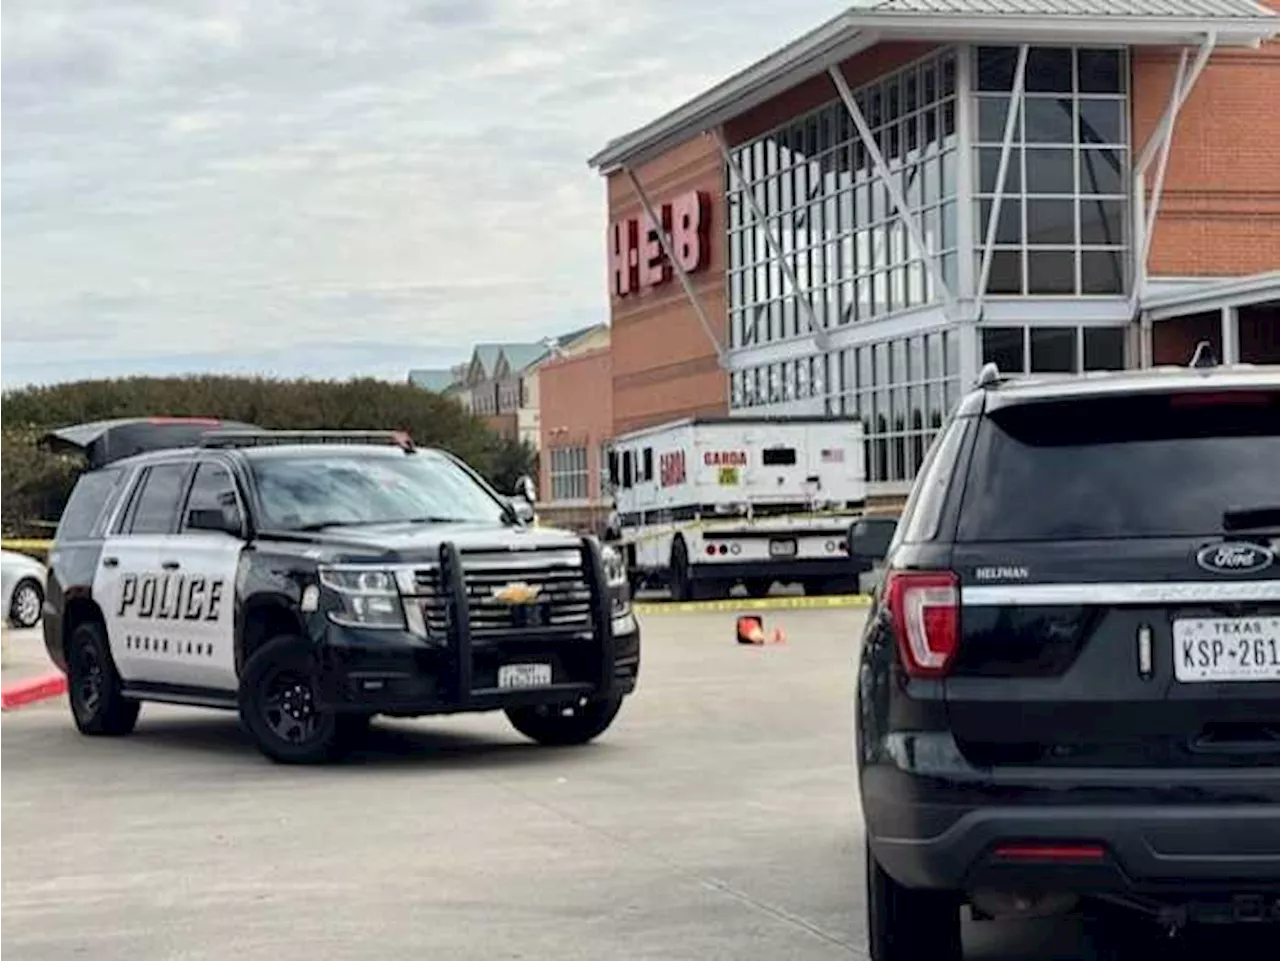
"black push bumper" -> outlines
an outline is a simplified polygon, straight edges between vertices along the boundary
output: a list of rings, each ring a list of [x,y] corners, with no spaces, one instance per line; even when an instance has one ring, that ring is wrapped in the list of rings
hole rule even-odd
[[[627,695],[636,688],[640,657],[640,630],[632,613],[615,618],[598,545],[588,539],[583,542],[583,562],[593,601],[591,630],[574,634],[486,639],[473,637],[469,621],[467,596],[460,556],[450,543],[441,547],[442,582],[448,593],[450,631],[447,642],[427,642],[408,633],[349,629],[327,622],[321,647],[321,706],[328,710],[409,716],[484,711],[531,705],[565,703],[584,697],[593,699]],[[550,664],[552,683],[528,688],[499,688],[498,669],[506,664]]]

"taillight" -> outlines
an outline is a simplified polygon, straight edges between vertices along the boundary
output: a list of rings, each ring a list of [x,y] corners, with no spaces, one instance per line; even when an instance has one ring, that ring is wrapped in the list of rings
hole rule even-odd
[[[886,578],[886,595],[896,638],[905,669],[912,677],[939,677],[946,673],[958,649],[960,628],[959,619],[959,583],[955,572],[932,572],[894,571]]]

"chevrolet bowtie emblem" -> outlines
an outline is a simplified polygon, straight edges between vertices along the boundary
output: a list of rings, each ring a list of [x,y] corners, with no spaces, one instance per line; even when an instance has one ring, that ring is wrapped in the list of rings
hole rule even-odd
[[[532,604],[539,598],[541,591],[539,587],[523,582],[512,582],[493,590],[492,595],[495,600],[501,603],[514,606]]]

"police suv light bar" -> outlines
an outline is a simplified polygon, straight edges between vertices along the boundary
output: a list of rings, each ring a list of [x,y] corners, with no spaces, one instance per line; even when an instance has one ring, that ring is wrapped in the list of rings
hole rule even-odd
[[[414,450],[414,443],[408,433],[400,431],[348,430],[273,430],[252,431],[219,430],[204,433],[199,446],[207,448],[232,448],[281,445],[326,444],[378,445],[399,447],[407,453]]]

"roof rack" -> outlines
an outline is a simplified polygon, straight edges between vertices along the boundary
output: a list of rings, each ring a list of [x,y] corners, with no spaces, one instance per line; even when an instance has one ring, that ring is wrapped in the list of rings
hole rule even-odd
[[[199,446],[206,448],[240,448],[266,446],[318,444],[336,444],[396,446],[408,453],[416,449],[409,433],[401,431],[344,430],[217,430],[203,433]]]

